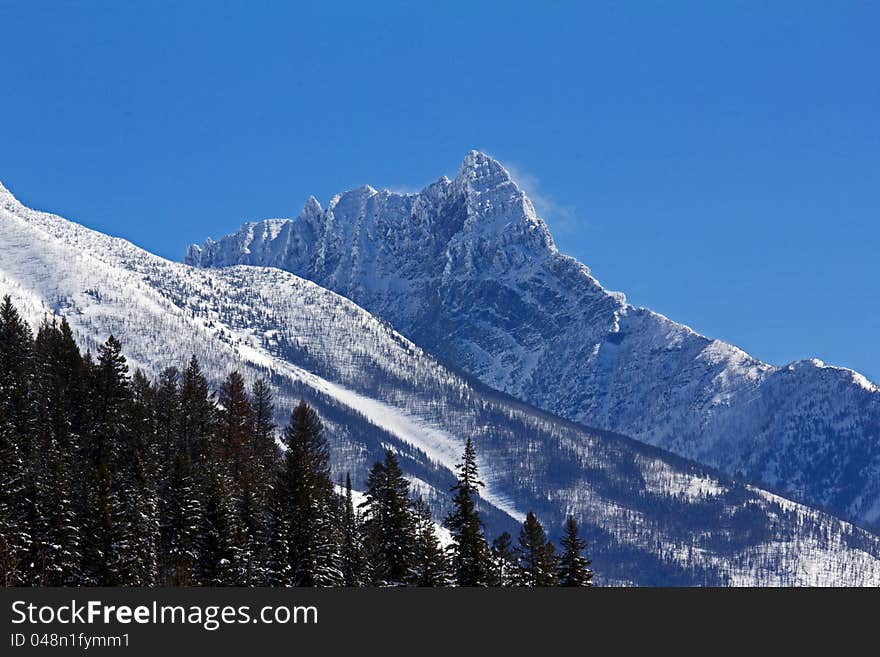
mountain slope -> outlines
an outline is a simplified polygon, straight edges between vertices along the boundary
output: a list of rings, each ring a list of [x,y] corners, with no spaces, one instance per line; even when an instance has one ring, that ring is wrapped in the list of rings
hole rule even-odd
[[[302,394],[318,407],[329,428],[336,473],[352,470],[356,484],[363,485],[367,467],[387,448],[397,450],[416,487],[427,495],[439,518],[448,507],[451,468],[461,452],[463,436],[473,436],[487,488],[482,507],[491,533],[514,529],[525,511],[533,508],[555,534],[568,512],[580,519],[602,582],[646,584],[852,585],[880,584],[880,538],[828,515],[733,481],[703,467],[618,435],[574,425],[492,391],[453,372],[353,302],[294,275],[275,269],[242,266],[220,270],[198,269],[156,257],[123,240],[106,236],[55,216],[25,209],[0,185],[0,292],[8,292],[32,324],[52,312],[65,313],[81,344],[93,349],[111,333],[120,338],[132,363],[153,374],[169,364],[181,364],[196,352],[214,385],[234,366],[248,377],[269,376],[283,410]]]
[[[496,388],[562,417],[627,435],[774,488],[794,498],[871,526],[880,526],[880,389],[857,373],[810,360],[773,368],[728,344],[702,336],[653,312],[627,304],[622,294],[605,291],[585,266],[557,251],[547,227],[502,165],[480,152],[468,153],[457,179],[442,178],[419,193],[405,195],[363,187],[334,197],[325,211],[311,198],[297,219],[246,223],[238,233],[188,249],[187,263],[207,267],[247,264],[280,267],[338,292],[391,323],[414,342]]]

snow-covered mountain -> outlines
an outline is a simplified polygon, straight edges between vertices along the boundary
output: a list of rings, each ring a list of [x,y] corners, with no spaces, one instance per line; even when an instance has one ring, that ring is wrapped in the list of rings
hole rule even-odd
[[[132,364],[154,374],[169,364],[183,364],[195,352],[215,385],[233,366],[249,377],[268,376],[276,391],[281,416],[301,394],[318,407],[329,429],[337,474],[349,469],[362,486],[367,468],[387,447],[398,451],[415,487],[429,498],[439,518],[448,504],[448,490],[465,435],[474,437],[487,486],[482,507],[490,532],[515,529],[524,512],[533,508],[555,534],[567,512],[581,520],[601,582],[642,584],[859,585],[880,584],[880,538],[837,518],[734,481],[707,468],[621,436],[576,425],[504,396],[447,368],[382,321],[344,297],[280,269],[242,266],[215,270],[200,269],[156,257],[123,240],[103,235],[61,218],[25,208],[0,185],[0,293],[9,293],[32,325],[51,313],[64,313],[82,345],[93,349],[111,333],[120,338]]]
[[[500,390],[572,421],[619,432],[780,491],[786,495],[869,526],[880,527],[880,389],[856,372],[810,360],[778,368],[758,361],[732,345],[703,336],[652,311],[628,305],[623,295],[605,290],[582,263],[559,253],[545,223],[503,166],[483,153],[469,152],[456,179],[442,178],[417,194],[401,194],[364,187],[333,197],[325,210],[311,197],[297,219],[246,223],[238,233],[188,249],[187,263],[204,267],[250,264],[282,268],[344,295],[391,324],[418,345]]]

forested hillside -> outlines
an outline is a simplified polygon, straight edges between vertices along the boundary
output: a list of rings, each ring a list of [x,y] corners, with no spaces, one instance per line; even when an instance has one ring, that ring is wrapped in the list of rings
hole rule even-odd
[[[330,450],[319,416],[304,400],[291,409],[289,424],[277,435],[271,387],[258,378],[249,389],[239,372],[231,371],[218,391],[212,392],[195,356],[182,371],[171,366],[153,383],[139,369],[131,374],[119,342],[111,336],[94,356],[80,353],[66,319],[43,323],[34,337],[7,296],[0,307],[0,474],[0,580],[7,586],[153,586],[157,585],[320,586],[503,586],[590,586],[592,575],[574,519],[569,518],[559,557],[534,514],[528,515],[516,548],[506,532],[488,546],[475,502],[481,488],[473,445],[468,440],[454,491],[453,512],[444,520],[451,540],[442,546],[430,510],[421,497],[415,497],[392,449],[371,470],[362,502],[355,504],[350,477],[338,488],[331,481]]]

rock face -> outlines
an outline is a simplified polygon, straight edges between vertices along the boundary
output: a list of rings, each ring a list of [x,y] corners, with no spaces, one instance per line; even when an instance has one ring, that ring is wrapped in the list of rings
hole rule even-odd
[[[505,169],[486,154],[469,152],[456,179],[442,178],[417,194],[401,194],[364,187],[334,197],[325,210],[311,197],[297,219],[247,223],[235,234],[188,249],[187,263],[205,268],[244,264],[277,267],[302,276],[351,299],[386,320],[414,342],[490,386],[570,420],[621,433],[752,480],[871,527],[880,527],[880,389],[857,373],[813,360],[776,367],[760,362],[734,346],[705,337],[652,311],[628,305],[623,295],[603,289],[586,266],[558,252],[547,227]]]
[[[388,449],[396,450],[413,486],[429,501],[438,519],[448,510],[453,468],[460,456],[464,437],[474,438],[486,487],[479,503],[491,537],[504,529],[514,532],[526,511],[533,508],[550,531],[557,536],[567,513],[575,515],[584,530],[601,584],[880,585],[880,538],[833,516],[737,482],[710,469],[624,437],[570,423],[493,391],[451,370],[352,301],[285,271],[257,266],[202,270],[156,257],[123,240],[102,235],[61,218],[24,208],[0,185],[0,294],[8,293],[32,326],[54,312],[66,315],[81,346],[94,349],[112,333],[121,340],[130,363],[154,375],[170,364],[184,365],[194,352],[215,387],[233,367],[249,379],[263,375],[273,384],[280,423],[297,398],[305,397],[318,408],[330,434],[335,475],[351,472],[356,486],[363,486],[369,466]]]

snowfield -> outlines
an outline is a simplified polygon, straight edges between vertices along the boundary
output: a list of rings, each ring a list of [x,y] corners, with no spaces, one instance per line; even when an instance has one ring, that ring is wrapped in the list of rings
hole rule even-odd
[[[442,178],[415,195],[363,187],[334,197],[325,210],[312,198],[295,220],[246,223],[238,233],[188,249],[187,262],[206,268],[244,264],[279,267],[339,293],[386,320],[421,347],[496,388],[554,414],[584,424],[618,432],[781,491],[791,497],[865,525],[880,528],[880,389],[860,374],[810,359],[779,368],[760,362],[734,346],[705,337],[650,310],[629,305],[622,294],[605,290],[584,265],[558,252],[547,227],[502,164],[475,150],[467,155],[455,180]]]
[[[552,534],[558,534],[566,514],[573,513],[581,524],[600,582],[647,585],[692,584],[741,585],[880,585],[880,539],[833,516],[737,482],[710,469],[619,435],[571,423],[497,392],[449,368],[379,318],[344,297],[281,269],[247,266],[218,269],[197,268],[159,258],[131,244],[52,215],[27,209],[0,185],[0,293],[9,293],[32,325],[57,312],[66,315],[82,347],[93,350],[112,333],[121,340],[130,362],[153,376],[169,365],[183,365],[196,353],[214,386],[234,367],[248,378],[266,377],[275,389],[280,423],[298,397],[305,397],[322,413],[331,441],[335,477],[351,472],[355,488],[363,490],[368,469],[387,447],[396,450],[414,488],[425,494],[437,519],[448,510],[452,471],[465,436],[473,437],[487,489],[481,505],[490,538],[505,529],[515,533],[522,514],[533,509]]]

